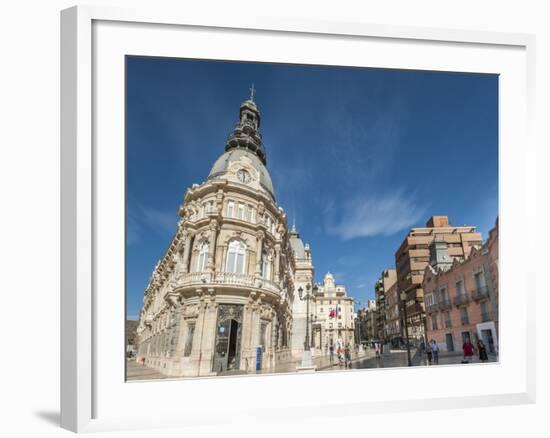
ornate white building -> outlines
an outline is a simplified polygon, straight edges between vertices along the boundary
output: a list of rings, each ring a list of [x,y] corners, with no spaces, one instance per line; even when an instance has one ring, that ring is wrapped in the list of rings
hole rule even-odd
[[[277,364],[295,361],[301,357],[304,347],[306,320],[306,303],[298,298],[297,289],[313,282],[313,266],[309,246],[303,243],[294,227],[288,232],[287,215],[277,204],[270,175],[266,167],[266,156],[259,130],[261,118],[259,111],[252,97],[241,104],[238,123],[226,142],[225,151],[214,164],[205,183],[193,185],[186,193],[179,211],[180,220],[175,234],[164,256],[156,266],[146,289],[138,327],[138,351],[136,360],[171,376],[201,376],[232,372],[250,372],[256,369],[259,355],[262,370],[274,371]],[[346,309],[335,323],[334,331],[327,325],[331,340],[342,334],[347,340],[348,314]],[[325,278],[326,300],[339,300],[347,310],[345,289],[331,287]]]
[[[325,353],[328,347],[333,346],[336,348],[338,346],[343,347],[348,343],[351,347],[355,342],[354,335],[356,314],[354,312],[354,299],[348,295],[345,286],[336,283],[333,275],[329,271],[325,276],[322,284],[318,285],[318,290],[313,301],[312,342],[312,346],[318,352],[315,354]]]

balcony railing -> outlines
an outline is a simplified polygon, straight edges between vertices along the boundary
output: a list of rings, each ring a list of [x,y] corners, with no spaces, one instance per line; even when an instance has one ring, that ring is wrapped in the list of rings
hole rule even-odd
[[[221,285],[236,286],[251,287],[269,290],[276,293],[280,293],[281,291],[280,287],[274,282],[263,278],[259,278],[254,275],[225,272],[193,272],[189,273],[184,273],[179,275],[176,281],[176,287],[181,287],[193,285]]]
[[[444,300],[440,300],[438,305],[440,310],[446,310],[451,308],[452,307],[451,303],[449,299],[442,299]]]
[[[414,303],[414,304],[407,306],[407,312],[409,316],[420,314],[421,314],[425,311],[424,310],[423,306],[419,303]]]
[[[469,298],[467,294],[465,293],[457,295],[452,302],[457,306],[463,305],[468,303],[469,302]]]
[[[439,305],[436,303],[432,303],[434,304],[427,305],[426,308],[426,312],[429,314],[437,312],[439,309]]]
[[[477,301],[488,298],[489,296],[489,290],[487,286],[480,286],[472,292],[472,299],[476,301]]]
[[[483,312],[485,313],[481,313],[481,322],[487,322],[492,320],[491,313],[489,312]]]

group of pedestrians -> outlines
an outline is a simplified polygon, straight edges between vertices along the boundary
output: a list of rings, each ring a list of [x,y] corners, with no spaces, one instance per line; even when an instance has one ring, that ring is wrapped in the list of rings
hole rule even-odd
[[[345,366],[345,368],[351,368],[351,349],[349,343],[342,347],[338,344],[336,348],[336,353],[339,366]],[[330,362],[334,364],[334,357],[335,349],[334,345],[329,345],[329,354]]]
[[[436,341],[432,339],[426,345],[423,340],[420,345],[421,353],[425,352],[428,360],[429,365],[432,365],[432,360],[434,364],[439,364],[439,347]]]
[[[462,363],[472,363],[475,354],[478,355],[480,362],[488,362],[488,353],[485,345],[480,338],[477,342],[477,349],[468,338],[463,344],[463,358]],[[439,364],[439,353],[440,349],[436,341],[432,339],[426,345],[423,340],[420,344],[420,348],[421,354],[426,354],[429,365],[435,364],[433,365]]]
[[[474,354],[478,353],[479,360],[482,362],[488,362],[488,355],[486,347],[482,340],[480,338],[477,342],[477,350],[468,338],[463,345],[463,363],[471,363],[473,360]]]

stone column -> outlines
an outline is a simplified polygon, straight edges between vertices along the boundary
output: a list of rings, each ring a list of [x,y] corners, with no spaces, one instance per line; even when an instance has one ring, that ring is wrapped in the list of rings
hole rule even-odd
[[[278,242],[275,246],[275,251],[274,270],[274,274],[273,278],[275,283],[279,285],[280,274],[279,276],[280,264],[280,260],[281,246]]]
[[[216,302],[215,291],[212,287],[208,291],[208,297],[204,300],[206,301],[205,310],[205,317],[203,329],[201,349],[202,355],[199,365],[200,375],[210,375],[212,371],[212,365],[215,346],[217,315],[218,306]]]
[[[208,289],[208,295],[201,289],[197,289],[197,294],[201,296],[199,306],[198,316],[196,321],[195,332],[193,339],[191,358],[192,368],[190,375],[195,376],[200,376],[209,375],[211,371],[212,356],[214,348],[215,338],[215,329],[217,313],[217,307],[215,300],[214,289]]]
[[[219,269],[220,272],[224,272],[226,269],[226,265],[227,255],[228,245],[220,245],[221,250],[220,253],[221,255],[219,261],[218,259]]]
[[[209,272],[214,272],[215,268],[215,260],[216,240],[218,225],[216,220],[212,219],[209,224],[210,236],[210,242],[208,254],[208,259],[207,268]]]
[[[256,235],[256,275],[258,278],[261,274],[262,255],[263,247],[263,241],[265,237],[265,233],[262,231],[258,231]]]
[[[191,246],[192,233],[188,232],[185,234],[184,243],[184,248],[183,259],[182,264],[183,262],[183,267],[182,272],[186,273],[189,272],[189,261]]]

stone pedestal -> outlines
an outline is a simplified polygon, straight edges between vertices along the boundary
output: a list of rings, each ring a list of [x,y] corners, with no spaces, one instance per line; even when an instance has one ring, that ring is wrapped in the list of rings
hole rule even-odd
[[[311,350],[306,351],[304,349],[303,353],[301,365],[296,368],[297,372],[313,372],[317,369],[316,368],[313,364]]]

